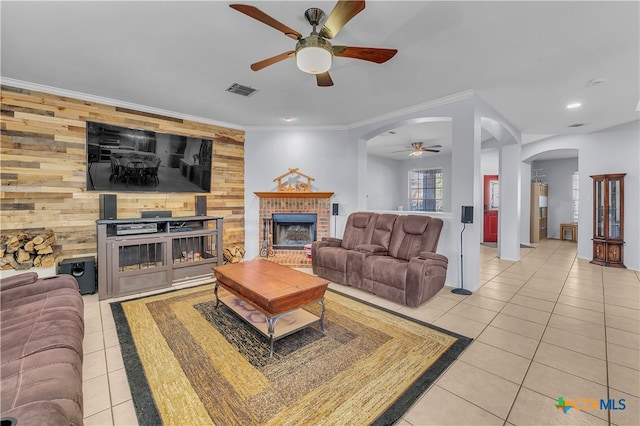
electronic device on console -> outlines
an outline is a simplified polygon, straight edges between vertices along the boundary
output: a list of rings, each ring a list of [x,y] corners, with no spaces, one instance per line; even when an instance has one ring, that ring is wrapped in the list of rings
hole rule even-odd
[[[134,234],[155,233],[158,231],[156,223],[130,223],[126,224],[116,224],[116,235],[130,235]]]

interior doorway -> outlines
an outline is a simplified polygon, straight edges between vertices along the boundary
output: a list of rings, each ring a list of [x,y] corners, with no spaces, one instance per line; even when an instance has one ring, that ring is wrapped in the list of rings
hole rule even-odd
[[[498,234],[498,222],[499,200],[499,182],[498,175],[484,175],[484,215],[483,226],[484,242],[497,242]]]

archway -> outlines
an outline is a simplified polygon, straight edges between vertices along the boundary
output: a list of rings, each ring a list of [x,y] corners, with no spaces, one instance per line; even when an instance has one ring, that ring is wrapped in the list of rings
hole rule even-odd
[[[483,221],[481,241],[492,242],[497,246],[499,257],[507,259],[520,259],[520,195],[521,191],[520,144],[518,138],[507,125],[495,118],[482,116],[480,120],[483,133],[491,136],[483,138],[481,149],[481,167],[483,184]]]

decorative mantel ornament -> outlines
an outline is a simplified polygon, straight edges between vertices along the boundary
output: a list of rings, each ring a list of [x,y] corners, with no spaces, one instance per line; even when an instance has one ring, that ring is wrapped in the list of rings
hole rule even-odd
[[[272,180],[277,183],[277,192],[311,192],[311,182],[315,180],[315,179],[298,171],[298,168],[289,168],[288,172]],[[306,183],[301,181],[302,179],[306,179]]]

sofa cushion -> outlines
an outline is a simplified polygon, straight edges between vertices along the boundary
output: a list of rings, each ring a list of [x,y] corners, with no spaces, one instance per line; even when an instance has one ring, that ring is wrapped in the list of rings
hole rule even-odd
[[[389,255],[393,257],[407,261],[414,257],[417,257],[421,251],[426,251],[435,252],[439,238],[443,223],[442,219],[435,219],[428,216],[410,215],[398,217],[395,223],[389,248]]]
[[[359,212],[355,213],[352,213],[348,218],[342,240],[342,249],[351,250],[355,249],[357,245],[361,244],[370,243],[374,229],[376,214],[367,212]]]
[[[376,219],[372,237],[371,244],[381,246],[388,250],[391,238],[391,234],[397,217],[397,215],[392,214],[380,214]]]
[[[20,322],[14,322],[11,326],[5,327],[3,323],[2,336],[2,364],[12,360],[24,358],[36,353],[55,348],[68,348],[82,356],[83,330],[81,319],[73,311],[51,310],[38,315],[36,321],[25,318]]]
[[[15,418],[18,424],[83,425],[82,391],[82,369],[84,326],[84,308],[76,280],[70,275],[62,275],[38,280],[36,273],[29,273],[1,280],[0,305],[0,356],[0,379],[2,418]]]
[[[1,402],[4,417],[6,411],[25,405],[29,405],[39,401],[46,401],[57,404],[64,412],[68,420],[62,424],[70,424],[81,425],[83,420],[82,393],[82,362],[80,356],[74,351],[63,348],[56,348],[13,361],[2,366],[2,395]],[[50,421],[42,424],[55,424]],[[31,424],[23,422],[20,418],[21,424]]]
[[[419,235],[423,234],[426,230],[428,225],[431,218],[427,216],[408,215],[403,218],[403,231],[408,234]]]
[[[368,270],[364,277],[372,279],[375,281],[384,283],[391,287],[404,290],[406,283],[406,277],[408,265],[408,261],[387,256],[374,256],[365,260],[365,266]]]
[[[336,271],[346,271],[346,263],[347,257],[345,249],[338,247],[321,247],[321,255],[317,256],[317,261],[320,266],[329,269]]]

